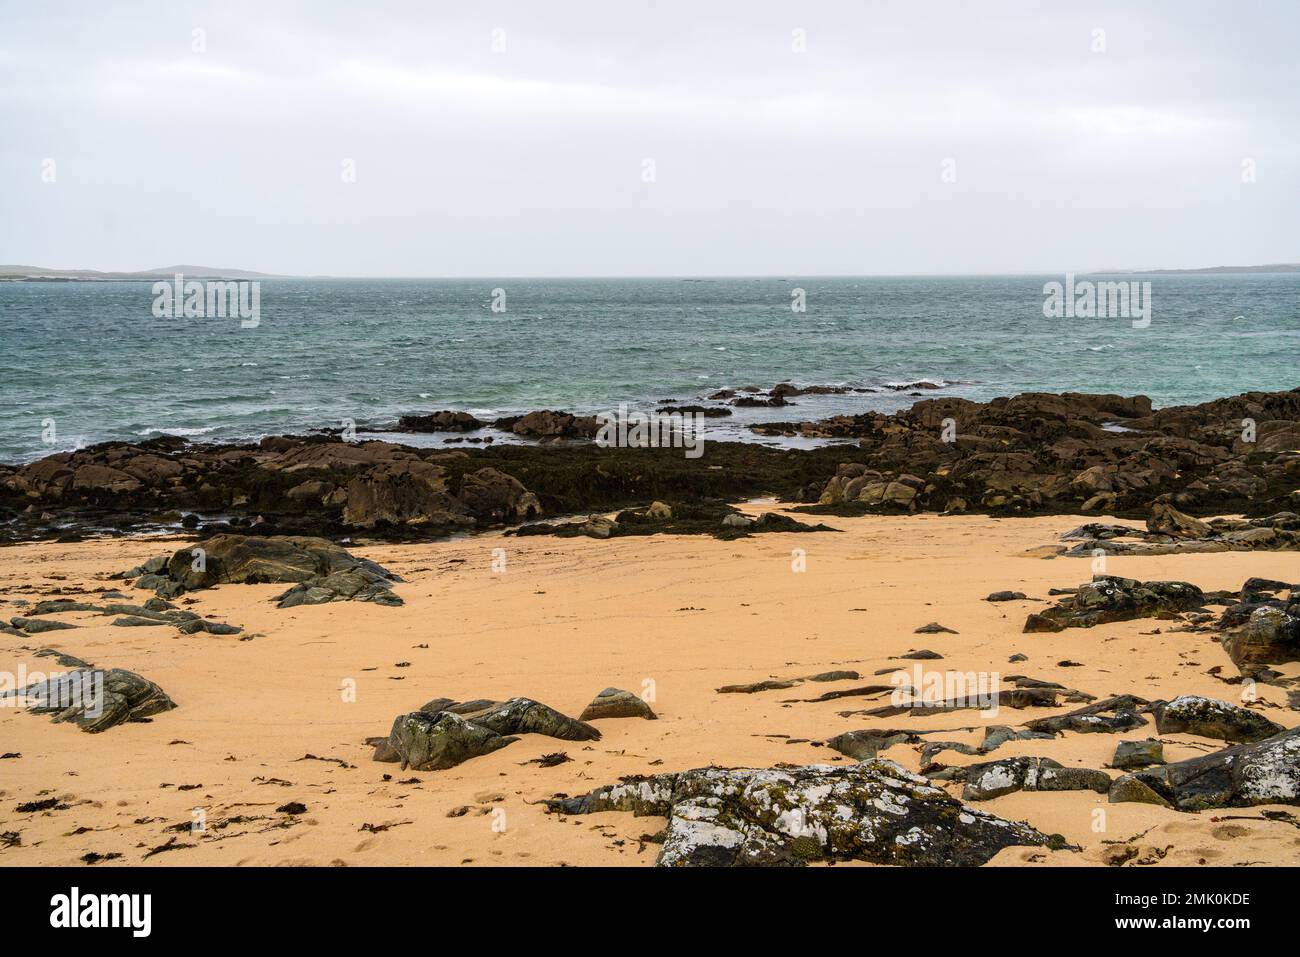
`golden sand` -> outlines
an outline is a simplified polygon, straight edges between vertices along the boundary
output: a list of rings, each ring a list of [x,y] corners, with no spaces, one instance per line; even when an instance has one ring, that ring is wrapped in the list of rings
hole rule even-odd
[[[1149,699],[1196,693],[1235,701],[1240,689],[1205,673],[1214,665],[1235,671],[1212,635],[1171,631],[1172,622],[1146,620],[1050,634],[1021,634],[1025,614],[1043,607],[1049,587],[1077,586],[1092,574],[1086,559],[1025,557],[1086,518],[916,517],[827,518],[841,533],[767,534],[729,543],[691,535],[600,540],[490,535],[432,544],[355,548],[406,578],[400,609],[352,602],[279,610],[269,599],[284,586],[228,585],[196,593],[190,609],[245,627],[244,636],[179,636],[173,627],[122,628],[93,613],[56,615],[83,627],[24,639],[0,634],[0,670],[49,670],[52,661],[30,653],[51,646],[102,666],[130,669],[159,684],[179,705],[174,711],[94,735],[10,707],[0,708],[0,751],[22,755],[0,761],[0,832],[19,832],[20,845],[0,848],[0,864],[73,864],[90,851],[127,864],[301,864],[650,865],[658,846],[637,841],[664,822],[615,813],[563,818],[535,803],[558,792],[575,795],[625,775],[716,765],[763,766],[848,760],[813,744],[847,730],[874,727],[959,728],[988,723],[1015,724],[1059,711],[1006,709],[991,719],[970,711],[883,720],[837,715],[885,702],[864,698],[790,703],[845,684],[819,684],[749,695],[715,693],[718,686],[839,669],[856,669],[866,679],[912,648],[931,648],[945,657],[924,667],[1030,675],[1101,696],[1129,692]],[[979,805],[1083,845],[1083,853],[1007,848],[994,864],[1100,865],[1117,853],[1151,864],[1292,864],[1300,862],[1300,828],[1259,819],[1262,808],[1188,814],[1141,804],[1109,805],[1099,793],[1019,793]],[[659,720],[604,720],[599,742],[565,742],[534,735],[443,772],[413,772],[373,762],[364,738],[386,734],[395,716],[431,699],[530,696],[575,717],[606,686],[652,692]],[[116,585],[105,577],[179,545],[175,540],[133,539],[0,548],[0,614],[24,614],[14,603]],[[1250,575],[1300,581],[1300,554],[1256,552],[1109,559],[1107,572],[1144,579],[1183,579],[1207,589],[1236,589]],[[1092,734],[1006,744],[988,759],[947,752],[941,761],[964,763],[1023,754],[1048,756],[1068,766],[1104,767],[1120,739],[1154,736],[1150,726],[1124,735]],[[1290,728],[1300,718],[1277,687],[1259,687],[1265,715]],[[1191,757],[1221,744],[1185,735],[1165,736],[1167,760]],[[19,815],[17,803],[59,796],[68,809]],[[897,745],[883,755],[916,770],[919,749]],[[1039,600],[989,604],[984,596],[1004,588]],[[524,763],[555,750],[574,759],[553,768]],[[959,634],[916,635],[913,629],[936,619]],[[274,810],[290,801],[306,804],[306,813],[290,819]],[[199,808],[208,825],[202,834],[174,826],[190,823]],[[970,729],[941,736],[977,744],[981,733]],[[497,548],[505,549],[505,571],[491,570]],[[804,549],[806,570],[795,572],[795,549]],[[144,857],[172,839],[174,849]]]

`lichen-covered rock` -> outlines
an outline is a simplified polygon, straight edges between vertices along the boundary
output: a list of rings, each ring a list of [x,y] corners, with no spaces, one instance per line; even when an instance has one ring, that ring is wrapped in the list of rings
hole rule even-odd
[[[1065,847],[1063,838],[1046,836],[1026,824],[1008,821],[967,806],[893,762],[879,759],[855,765],[752,769],[702,768],[650,777],[634,777],[575,798],[547,801],[552,813],[581,814],[615,810],[669,818],[664,841],[657,862],[660,866],[795,866],[823,860],[860,860],[889,865],[981,865],[1006,846]]]
[[[1300,607],[1294,604],[1286,608],[1269,605],[1263,605],[1252,609],[1244,625],[1226,632],[1222,639],[1223,647],[1236,666],[1245,674],[1250,674],[1269,664],[1300,661],[1300,615],[1295,613]]]
[[[515,741],[515,737],[502,735],[486,727],[466,720],[460,716],[447,711],[431,714],[417,711],[397,717],[385,746],[401,763],[403,769],[409,767],[416,770],[441,770],[455,766],[469,759],[493,752]],[[378,753],[376,759],[385,759]]]
[[[1015,757],[961,767],[949,768],[930,777],[934,779],[953,780],[964,782],[962,800],[983,801],[1018,791],[1045,791],[1092,790],[1098,793],[1107,793],[1111,784],[1111,778],[1103,771],[1084,768],[1065,767],[1051,759],[1039,757]]]
[[[61,665],[74,667],[72,671],[51,675],[22,689],[0,694],[0,699],[15,697],[24,700],[30,711],[37,714],[52,714],[55,723],[72,722],[86,732],[97,733],[126,722],[144,721],[157,714],[174,709],[176,705],[157,685],[135,673],[119,669],[95,669],[82,661],[47,650],[49,656],[56,657]]]
[[[627,691],[614,688],[604,688],[584,710],[579,717],[579,721],[586,721],[609,718],[640,718],[652,720],[658,718],[647,702],[638,696]]]
[[[372,759],[378,761],[400,761],[419,770],[441,770],[498,749],[518,739],[515,735],[537,733],[571,741],[600,739],[600,731],[529,698],[518,697],[502,702],[485,699],[461,702],[446,698],[433,699],[416,712],[398,716],[387,738],[367,739],[376,749]]]
[[[1300,804],[1300,728],[1294,728],[1260,741],[1234,745],[1210,754],[1120,777],[1111,789],[1109,800],[1113,803],[1144,799],[1154,803],[1165,803],[1185,811],[1197,811],[1214,808],[1243,807],[1265,804]]]
[[[1057,605],[1042,612],[1029,615],[1024,632],[1061,630],[1070,627],[1086,628],[1106,623],[1169,615],[1201,608],[1206,598],[1199,588],[1186,582],[1166,581],[1145,582],[1114,576],[1098,575],[1071,594],[1063,597]]]
[[[1185,733],[1235,742],[1252,742],[1270,737],[1284,730],[1282,726],[1249,709],[1220,700],[1194,695],[1182,695],[1168,702],[1156,702],[1152,707],[1158,733],[1163,734]]]
[[[1149,739],[1148,740],[1126,741],[1119,742],[1111,762],[1112,766],[1117,769],[1127,770],[1165,763],[1163,753],[1163,744],[1159,740]]]

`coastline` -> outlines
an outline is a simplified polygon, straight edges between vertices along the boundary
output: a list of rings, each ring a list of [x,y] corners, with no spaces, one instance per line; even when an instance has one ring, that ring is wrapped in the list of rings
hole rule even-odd
[[[0,708],[4,771],[0,863],[650,864],[663,853],[664,814],[574,813],[583,793],[632,777],[711,768],[843,768],[858,774],[923,774],[927,794],[1030,827],[1036,844],[980,848],[973,863],[1039,866],[1289,863],[1300,846],[1285,784],[1278,804],[1230,794],[1196,813],[1129,793],[1145,775],[1235,746],[1210,726],[1161,728],[1170,702],[1191,701],[1285,736],[1300,723],[1300,662],[1292,622],[1300,573],[1300,517],[1291,511],[1300,457],[1300,389],[1154,411],[1146,397],[1028,394],[982,404],[936,396],[904,410],[780,426],[846,443],[805,450],[712,442],[698,461],[673,448],[601,448],[590,441],[591,421],[552,410],[520,418],[536,444],[433,450],[332,436],[274,437],[252,446],[197,446],[178,439],[104,445],[0,471],[8,539],[0,549],[4,675],[54,668],[121,669],[165,702],[130,719],[81,729],[14,706]],[[570,724],[607,687],[647,702],[658,720],[592,719],[600,734],[516,733],[442,764],[409,757],[402,717],[474,728],[466,714],[526,697]],[[956,674],[992,683],[992,711],[944,698],[914,710],[923,683]],[[1114,699],[1116,725],[1104,733],[1036,729]],[[1113,766],[1119,742],[1163,742],[1163,762],[1139,772]],[[1185,582],[1192,601],[1104,596],[1159,581]],[[1018,777],[1009,792],[983,796],[962,769],[976,765]],[[1253,416],[1251,442],[1234,430]]]

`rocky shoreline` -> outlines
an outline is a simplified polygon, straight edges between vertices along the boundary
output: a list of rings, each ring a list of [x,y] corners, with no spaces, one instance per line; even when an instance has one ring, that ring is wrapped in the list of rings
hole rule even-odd
[[[210,445],[168,436],[137,443],[109,442],[19,465],[0,465],[0,541],[62,539],[163,527],[213,533],[292,534],[381,541],[429,540],[494,527],[665,503],[670,507],[725,509],[728,504],[764,495],[813,513],[850,515],[877,512],[977,512],[998,515],[1103,513],[1143,518],[1155,505],[1168,504],[1188,514],[1270,516],[1300,505],[1300,395],[1297,391],[1244,394],[1197,405],[1153,410],[1146,396],[1029,393],[982,404],[952,397],[923,399],[904,411],[752,426],[759,433],[842,439],[844,444],[808,449],[775,449],[752,443],[706,441],[701,458],[686,458],[678,448],[604,448],[592,442],[596,419],[546,410],[515,418],[504,424],[539,443],[428,450],[386,441],[348,441],[333,435],[267,437],[256,444]],[[459,411],[407,417],[407,425],[452,430],[475,429],[477,420]],[[789,391],[777,387],[762,400],[784,401]]]

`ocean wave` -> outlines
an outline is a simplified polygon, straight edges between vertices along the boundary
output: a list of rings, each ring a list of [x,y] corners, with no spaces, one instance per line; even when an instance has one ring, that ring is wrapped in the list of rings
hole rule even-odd
[[[178,436],[190,436],[207,434],[217,430],[218,426],[210,426],[206,427],[151,427],[136,431],[134,435],[145,436],[153,434],[160,434]]]

